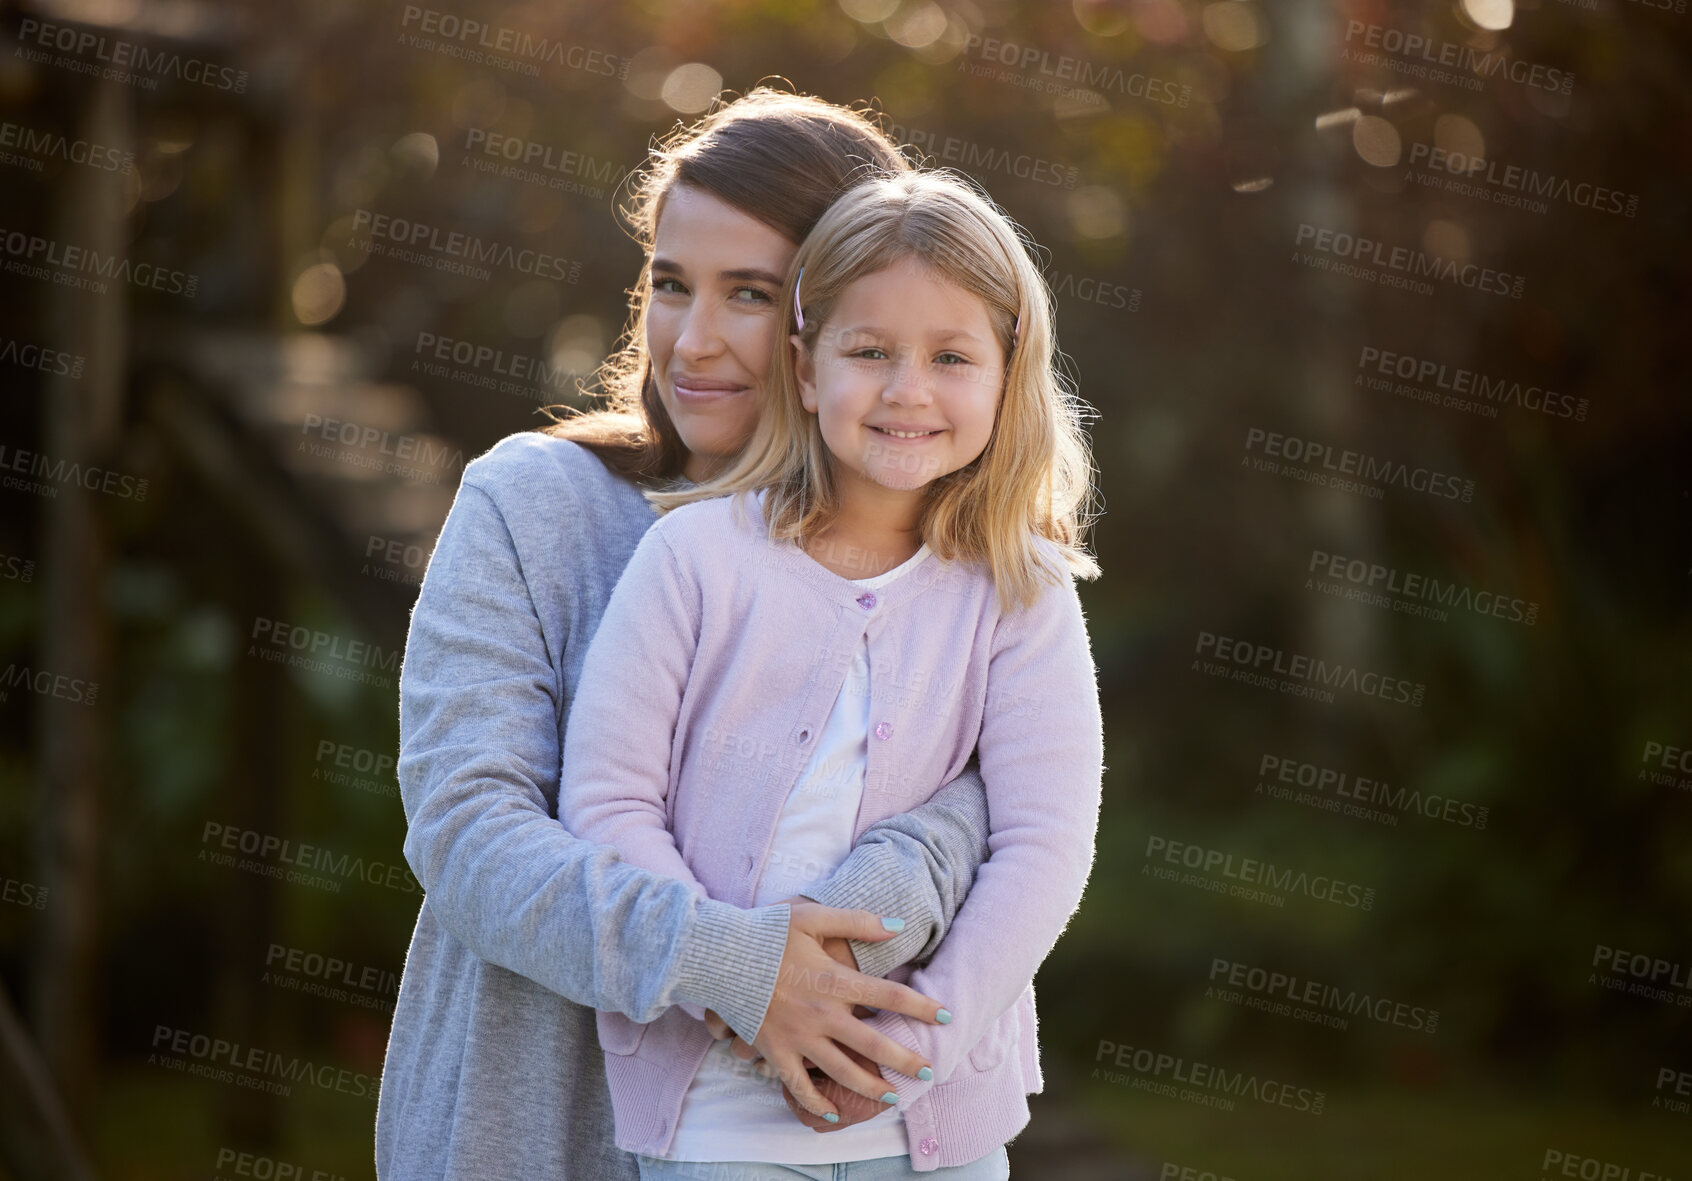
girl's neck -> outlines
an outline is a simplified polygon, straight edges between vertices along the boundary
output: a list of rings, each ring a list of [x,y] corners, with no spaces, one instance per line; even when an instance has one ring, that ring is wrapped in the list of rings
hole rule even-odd
[[[827,528],[805,540],[803,548],[816,562],[847,579],[870,578],[893,569],[917,554],[922,542],[919,520],[924,490],[899,491],[849,477],[841,483],[839,511]]]

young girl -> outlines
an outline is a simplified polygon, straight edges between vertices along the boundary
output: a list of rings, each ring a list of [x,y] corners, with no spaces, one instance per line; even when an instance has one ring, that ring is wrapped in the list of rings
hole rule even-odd
[[[685,1005],[644,1026],[612,1013],[599,1017],[619,1146],[639,1154],[643,1178],[688,1175],[688,1162],[748,1161],[735,1177],[813,1176],[803,1166],[854,1161],[851,1176],[1005,1177],[1004,1145],[1029,1119],[1025,1095],[1041,1090],[1031,980],[1078,903],[1091,866],[1102,766],[1101,728],[1093,665],[1073,578],[1098,573],[1080,546],[1090,464],[1077,410],[1055,373],[1050,295],[1012,223],[965,183],[940,173],[873,178],[838,200],[801,246],[785,294],[796,330],[766,381],[764,411],[742,457],[706,484],[648,496],[668,513],[644,535],[613,594],[589,650],[565,741],[561,819],[578,835],[614,846],[633,864],[690,882],[702,895],[743,906],[800,892],[839,861],[864,826],[918,804],[977,752],[989,799],[991,852],[942,947],[907,982],[952,1004],[937,1028],[883,1010],[870,1023],[933,1064],[912,1078],[885,1069],[887,1109],[868,1121],[820,1136],[800,1126]]]

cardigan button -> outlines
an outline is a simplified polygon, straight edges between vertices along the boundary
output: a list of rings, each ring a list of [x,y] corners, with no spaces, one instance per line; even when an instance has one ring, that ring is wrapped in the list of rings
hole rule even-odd
[[[938,1148],[938,1142],[934,1137],[929,1137],[922,1140],[919,1145],[919,1150],[924,1156],[932,1155]]]
[[[861,607],[866,610],[871,610],[877,605],[877,596],[871,592],[866,592],[861,595],[856,600]]]
[[[889,722],[883,721],[875,726],[874,733],[877,738],[882,740],[886,740],[890,738],[892,734],[892,728]]]

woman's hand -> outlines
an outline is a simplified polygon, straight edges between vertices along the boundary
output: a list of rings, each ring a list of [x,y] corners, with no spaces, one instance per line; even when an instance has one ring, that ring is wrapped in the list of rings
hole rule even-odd
[[[846,940],[877,942],[893,934],[868,912],[830,908],[803,898],[789,899],[790,921],[786,947],[769,1007],[751,1047],[740,1041],[734,1052],[745,1060],[760,1055],[800,1108],[826,1121],[829,1115],[837,1117],[829,1126],[846,1126],[838,1107],[819,1092],[808,1071],[813,1065],[844,1088],[870,1101],[873,1106],[860,1119],[888,1106],[881,1099],[890,1089],[874,1068],[880,1064],[912,1077],[929,1064],[925,1059],[865,1024],[853,1011],[859,1006],[888,1010],[934,1024],[942,1006],[905,986],[862,974],[846,964],[853,962]],[[706,1014],[713,1033],[727,1033],[727,1027],[712,1013]]]

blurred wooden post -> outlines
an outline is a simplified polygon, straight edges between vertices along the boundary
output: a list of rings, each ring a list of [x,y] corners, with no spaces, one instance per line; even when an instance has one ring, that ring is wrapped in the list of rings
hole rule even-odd
[[[43,505],[43,622],[37,670],[98,684],[95,705],[42,695],[32,702],[38,722],[39,848],[42,881],[49,889],[41,954],[35,957],[31,1013],[47,1064],[72,1121],[85,1138],[94,1100],[97,1043],[102,795],[113,718],[111,640],[105,606],[108,566],[104,495],[67,481]],[[49,376],[44,381],[42,452],[54,463],[108,467],[117,456],[125,385],[130,291],[115,278],[104,295],[54,285],[43,291],[52,345],[88,358],[81,380]],[[67,168],[57,191],[63,198],[52,233],[57,239],[108,254],[127,255],[125,180],[121,173]],[[129,94],[117,82],[89,81],[75,135],[125,151],[131,148]]]

